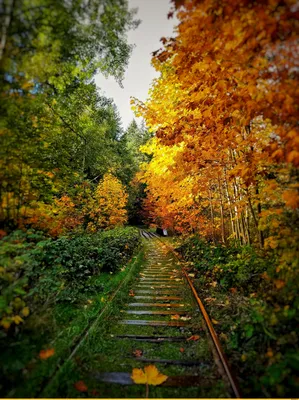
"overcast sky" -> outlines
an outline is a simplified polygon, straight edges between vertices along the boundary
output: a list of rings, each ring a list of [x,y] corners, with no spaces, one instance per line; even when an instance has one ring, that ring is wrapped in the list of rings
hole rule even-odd
[[[141,23],[137,29],[128,33],[128,40],[130,44],[135,44],[136,46],[133,50],[125,76],[123,83],[124,88],[120,87],[113,78],[105,79],[100,73],[96,77],[96,84],[105,94],[108,98],[113,98],[122,119],[123,128],[125,129],[134,117],[130,107],[130,96],[136,97],[143,101],[147,98],[147,95],[151,82],[158,74],[151,65],[151,53],[163,46],[159,39],[163,36],[173,36],[173,30],[177,21],[173,18],[167,20],[167,15],[171,7],[170,0],[129,0],[129,8],[138,8],[137,19],[141,19]]]

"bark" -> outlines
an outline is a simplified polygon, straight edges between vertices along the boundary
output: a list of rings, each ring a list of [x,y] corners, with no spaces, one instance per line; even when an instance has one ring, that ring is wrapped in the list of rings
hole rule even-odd
[[[5,12],[5,15],[3,19],[2,29],[1,32],[0,51],[0,61],[1,61],[5,50],[7,39],[8,31],[12,20],[14,5],[14,0],[7,0],[6,4],[6,8],[4,5]]]

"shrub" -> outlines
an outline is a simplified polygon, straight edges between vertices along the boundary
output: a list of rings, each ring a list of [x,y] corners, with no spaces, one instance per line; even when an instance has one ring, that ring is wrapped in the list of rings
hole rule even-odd
[[[31,312],[39,309],[42,304],[44,309],[51,304],[62,301],[79,302],[88,293],[94,293],[104,289],[93,278],[102,270],[113,273],[129,261],[141,240],[137,230],[133,228],[118,228],[113,230],[92,234],[85,234],[74,236],[67,236],[61,237],[56,240],[44,237],[40,232],[29,231],[25,232],[17,231],[5,237],[1,241],[0,259],[1,263],[0,274],[0,286],[1,290],[0,303],[0,324],[5,330],[18,331],[18,327]]]
[[[245,396],[258,397],[294,397],[298,390],[299,355],[297,329],[299,321],[299,299],[294,294],[298,286],[298,273],[293,275],[292,279],[283,280],[277,275],[280,269],[278,256],[260,253],[250,246],[242,246],[234,245],[227,247],[220,244],[212,246],[195,235],[185,240],[177,250],[200,272],[199,277],[195,282],[199,287],[202,294],[206,294],[218,301],[205,304],[212,316],[221,322],[219,334],[226,338],[224,342],[225,348],[230,360],[241,379],[242,389]],[[222,306],[227,303],[227,307]]]
[[[237,286],[246,294],[250,293],[255,286],[261,279],[261,274],[266,271],[273,262],[273,259],[258,254],[255,249],[249,246],[240,246],[236,244],[228,247],[221,244],[211,245],[201,239],[197,236],[191,236],[176,250],[183,255],[185,259],[193,262],[196,269],[206,273],[206,275],[218,283],[223,290],[227,290],[232,287]]]
[[[0,243],[0,289],[1,293],[0,300],[0,325],[7,331],[10,329],[18,330],[18,325],[22,323],[26,317],[30,314],[30,310],[28,306],[27,296],[28,288],[28,278],[27,273],[29,266],[33,266],[35,262],[32,251],[38,244],[46,239],[41,232],[37,232],[32,230],[25,232],[18,230],[7,236],[3,237]]]

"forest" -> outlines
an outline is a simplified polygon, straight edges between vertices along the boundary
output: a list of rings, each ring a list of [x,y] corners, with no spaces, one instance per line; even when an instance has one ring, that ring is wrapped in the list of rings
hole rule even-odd
[[[139,229],[154,233],[157,228],[167,230],[169,237],[162,242],[172,246],[184,264],[208,311],[244,397],[297,397],[299,382],[298,324],[299,320],[299,171],[298,87],[299,57],[298,47],[299,7],[295,0],[171,0],[167,19],[176,17],[178,22],[171,37],[161,37],[161,49],[152,49],[152,65],[159,75],[151,84],[146,102],[133,96],[130,101],[136,117],[125,130],[114,100],[102,92],[95,82],[97,74],[114,78],[121,86],[134,46],[128,42],[128,32],[139,29],[138,11],[130,7],[127,0],[4,0],[1,9],[0,73],[1,77],[0,168],[0,397],[105,397],[105,387],[96,386],[90,374],[106,361],[108,371],[115,355],[104,339],[111,319],[119,310],[113,299],[122,282],[132,282],[148,261],[152,251]],[[88,337],[91,328],[96,332],[100,317],[110,306],[110,313],[104,319],[97,351],[106,355],[99,360],[95,356],[95,341]],[[182,397],[181,393],[162,392],[151,392],[154,397]],[[122,392],[119,397],[140,397],[139,392]],[[203,397],[223,397],[220,392],[204,392]],[[128,289],[124,286],[122,297],[128,299]]]

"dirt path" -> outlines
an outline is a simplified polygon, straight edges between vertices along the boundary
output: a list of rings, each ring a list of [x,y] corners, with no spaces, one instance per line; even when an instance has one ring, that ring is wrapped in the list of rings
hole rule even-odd
[[[78,389],[74,389],[74,382],[83,381],[88,388],[87,397],[122,397],[126,398],[145,397],[145,385],[134,385],[130,377],[133,368],[142,368],[153,363],[161,372],[169,377],[161,386],[150,386],[149,397],[154,398],[178,397],[182,398],[199,397],[229,397],[224,384],[215,365],[203,325],[204,323],[200,313],[192,298],[190,289],[183,278],[178,262],[162,242],[154,238],[144,239],[145,260],[139,272],[118,298],[109,316],[95,329],[75,356],[71,364],[44,396],[78,397]]]

